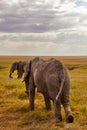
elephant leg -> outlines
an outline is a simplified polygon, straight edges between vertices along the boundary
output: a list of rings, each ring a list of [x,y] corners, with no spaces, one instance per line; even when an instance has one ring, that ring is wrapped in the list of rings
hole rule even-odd
[[[30,89],[29,96],[30,106],[30,110],[33,111],[34,109],[34,104],[35,92],[35,87],[32,89]]]
[[[58,101],[54,100],[54,105],[55,113],[55,117],[60,121],[62,121],[61,108],[61,100],[59,99]]]
[[[73,117],[71,109],[69,103],[69,96],[67,95],[65,95],[62,100],[63,106],[65,111],[66,117],[67,124],[68,123],[72,123],[74,119],[74,117]]]
[[[25,94],[26,92],[29,96],[29,81],[25,81],[25,85],[26,89]]]
[[[43,94],[46,107],[46,110],[51,110],[51,103],[49,97],[47,93],[45,93]]]

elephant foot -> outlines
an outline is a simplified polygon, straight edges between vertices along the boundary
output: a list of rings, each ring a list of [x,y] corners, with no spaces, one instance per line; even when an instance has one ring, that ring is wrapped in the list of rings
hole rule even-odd
[[[30,107],[29,105],[30,111],[34,111],[34,105],[30,105]]]
[[[62,116],[56,116],[56,120],[59,122],[63,121],[62,120]]]
[[[55,123],[59,124],[60,123],[62,122],[62,119],[58,118],[55,118]]]
[[[58,120],[61,121],[62,121],[62,116],[58,117]]]
[[[71,115],[69,115],[66,120],[67,123],[72,123],[74,121],[74,117]]]

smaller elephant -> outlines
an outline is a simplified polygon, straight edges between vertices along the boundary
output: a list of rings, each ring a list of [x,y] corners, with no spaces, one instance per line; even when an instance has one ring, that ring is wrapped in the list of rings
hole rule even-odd
[[[70,79],[66,68],[60,61],[53,58],[46,61],[41,58],[37,57],[27,62],[27,64],[25,70],[24,81],[29,80],[28,90],[29,94],[30,108],[32,110],[34,110],[34,106],[35,92],[35,88],[37,88],[37,92],[39,92],[43,94],[46,106],[47,111],[48,110],[52,107],[51,106],[50,100],[52,100],[54,105],[55,112],[55,116],[56,116],[58,120],[62,121],[61,108],[61,102],[63,106],[65,111],[66,116],[66,120],[68,123],[72,123],[74,119],[72,113],[69,102],[70,88]]]
[[[22,78],[23,74],[25,71],[26,66],[28,61],[20,61],[12,63],[10,70],[9,77],[9,78],[13,78],[12,75],[13,72],[16,71],[17,71],[17,76],[18,74],[17,79],[18,79]],[[28,87],[29,81],[26,77],[25,82],[26,89],[25,93],[29,94],[28,91]],[[27,76],[28,76],[28,75],[27,74]]]

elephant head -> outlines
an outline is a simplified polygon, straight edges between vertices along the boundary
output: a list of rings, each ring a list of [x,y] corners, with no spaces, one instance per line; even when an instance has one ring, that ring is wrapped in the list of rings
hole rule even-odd
[[[17,70],[17,76],[18,74],[17,78],[20,79],[22,76],[24,72],[24,67],[26,63],[21,61],[17,62],[14,62],[11,67],[10,70],[10,72],[9,77],[12,78],[13,78],[12,75],[13,72]]]
[[[16,71],[17,71],[17,76],[18,74],[17,79],[23,78],[22,77],[22,76],[24,72],[24,77],[23,81],[25,82],[26,91],[24,92],[27,93],[29,96],[29,87],[28,89],[29,83],[29,79],[30,75],[29,77],[30,73],[31,67],[30,69],[31,65],[31,61],[25,61],[27,62],[20,61],[18,62],[14,62],[11,66],[9,76],[11,78],[13,78],[12,75],[13,72]]]

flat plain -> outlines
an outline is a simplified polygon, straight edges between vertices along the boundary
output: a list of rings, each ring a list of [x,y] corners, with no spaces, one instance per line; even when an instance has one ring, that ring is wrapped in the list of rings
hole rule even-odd
[[[28,97],[25,92],[25,88],[24,81],[23,83],[21,78],[21,80],[17,80],[16,77],[16,72],[12,75],[14,75],[14,79],[9,79],[8,74],[9,76],[9,70],[11,66],[12,63],[16,61],[25,61],[34,58],[34,56],[31,57],[27,56],[0,56],[0,130],[87,130],[87,56],[74,56],[76,57],[68,56],[59,56],[53,57],[63,62],[68,69],[70,75],[71,81],[70,99],[70,103],[71,107],[74,117],[75,118],[73,123],[70,124],[66,123],[65,114],[62,106],[62,110],[63,120],[62,122],[57,122],[54,116],[54,112],[53,103],[52,106],[52,110],[48,112],[45,110],[45,106],[43,97],[40,93],[36,93],[35,98],[35,109],[34,111],[30,111],[29,108],[29,101]],[[52,58],[52,55],[51,57],[47,56],[42,58],[47,59]]]

